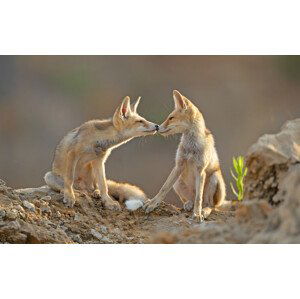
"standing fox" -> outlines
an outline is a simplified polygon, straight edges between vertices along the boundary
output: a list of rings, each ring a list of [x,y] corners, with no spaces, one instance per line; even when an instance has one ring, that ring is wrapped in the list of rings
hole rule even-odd
[[[77,188],[86,189],[93,192],[93,196],[97,198],[101,198],[106,208],[120,210],[120,204],[111,197],[118,198],[121,202],[129,199],[133,203],[125,202],[129,209],[134,209],[138,199],[141,205],[146,199],[144,192],[137,187],[127,184],[117,183],[106,179],[105,170],[105,162],[113,149],[123,144],[136,137],[155,134],[158,130],[159,126],[138,115],[137,110],[140,101],[140,97],[134,105],[130,107],[130,99],[127,95],[123,100],[121,104],[116,110],[112,119],[104,120],[94,120],[86,122],[79,127],[69,132],[57,146],[51,172],[46,173],[45,178],[46,184],[56,191],[64,192],[64,203],[68,206],[72,208],[75,202],[75,198],[73,186]]]
[[[156,196],[145,205],[146,212],[150,212],[156,208],[163,200],[172,187],[178,195],[183,203],[185,211],[190,211],[193,209],[193,216],[199,223],[210,214],[212,207],[221,205],[225,198],[226,192],[225,185],[220,168],[218,157],[215,147],[213,135],[206,127],[202,114],[192,102],[175,90],[174,89],[173,94],[175,105],[174,110],[160,126],[158,132],[164,136],[178,133],[182,134],[181,141],[177,149],[176,162],[175,166],[168,178]],[[202,210],[202,204],[206,207]]]

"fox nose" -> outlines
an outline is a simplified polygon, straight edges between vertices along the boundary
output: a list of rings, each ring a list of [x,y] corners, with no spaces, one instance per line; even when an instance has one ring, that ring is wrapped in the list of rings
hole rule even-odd
[[[155,125],[156,132],[157,131],[159,130],[159,125]]]

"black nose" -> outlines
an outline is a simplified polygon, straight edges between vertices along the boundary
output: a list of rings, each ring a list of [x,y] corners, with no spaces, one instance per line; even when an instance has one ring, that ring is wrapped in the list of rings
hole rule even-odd
[[[156,132],[157,131],[159,130],[159,125],[155,125]]]

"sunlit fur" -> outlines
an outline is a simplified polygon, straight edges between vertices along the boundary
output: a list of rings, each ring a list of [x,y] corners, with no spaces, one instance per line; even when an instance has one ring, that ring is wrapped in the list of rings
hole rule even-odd
[[[144,193],[136,187],[128,184],[124,185],[110,181],[108,185],[105,174],[105,162],[113,149],[123,144],[136,137],[156,134],[157,125],[148,121],[137,113],[137,109],[140,99],[138,99],[134,105],[130,106],[130,97],[125,97],[111,119],[103,120],[93,120],[85,123],[68,133],[57,146],[51,172],[48,172],[45,176],[46,183],[53,189],[64,193],[64,202],[71,207],[75,204],[75,198],[73,186],[79,189],[85,189],[93,192],[93,195],[102,199],[106,207],[114,209],[120,209],[119,203],[114,200],[112,196],[123,199],[129,194],[131,198],[136,194],[137,199],[144,200],[145,196],[140,194]],[[114,190],[111,190],[113,194],[109,195],[109,187]]]
[[[182,134],[181,140],[178,147],[176,157],[176,164],[167,180],[157,195],[146,206],[146,211],[149,212],[156,208],[173,186],[174,189],[184,204],[184,209],[188,211],[194,209],[194,217],[199,221],[208,216],[212,208],[216,206],[221,205],[225,198],[225,185],[220,168],[217,152],[215,148],[213,134],[206,128],[204,119],[202,114],[196,106],[192,102],[175,90],[173,95],[175,106],[174,110],[160,126],[159,133],[165,136],[176,134]],[[202,211],[202,201],[204,209]]]

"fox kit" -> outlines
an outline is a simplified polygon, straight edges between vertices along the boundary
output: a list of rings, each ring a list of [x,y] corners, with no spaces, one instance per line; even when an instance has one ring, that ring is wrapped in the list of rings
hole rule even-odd
[[[185,211],[191,211],[193,208],[193,216],[197,221],[201,221],[209,215],[211,208],[222,204],[225,198],[225,185],[220,168],[218,157],[215,147],[213,135],[206,127],[202,114],[192,102],[175,90],[174,89],[173,94],[175,105],[174,110],[160,126],[158,132],[164,136],[178,133],[182,134],[181,140],[177,150],[176,163],[174,168],[157,195],[149,202],[145,206],[146,212],[150,212],[156,208],[165,197],[172,187],[183,202]],[[202,205],[205,207],[203,210]]]
[[[123,100],[121,104],[116,110],[112,119],[104,120],[94,120],[86,122],[79,127],[69,132],[57,146],[51,172],[46,173],[45,178],[46,184],[53,189],[64,193],[64,203],[68,206],[72,208],[75,202],[75,198],[73,186],[76,188],[86,189],[93,192],[93,197],[101,198],[106,208],[120,210],[120,204],[112,198],[118,198],[121,202],[127,199],[137,199],[143,201],[146,199],[144,192],[137,187],[127,184],[117,183],[106,179],[105,170],[105,162],[113,149],[127,142],[135,137],[150,135],[155,134],[160,126],[148,121],[137,113],[137,108],[139,104],[140,98],[131,107],[128,95]],[[128,204],[127,207],[129,208],[135,205],[134,203]]]

